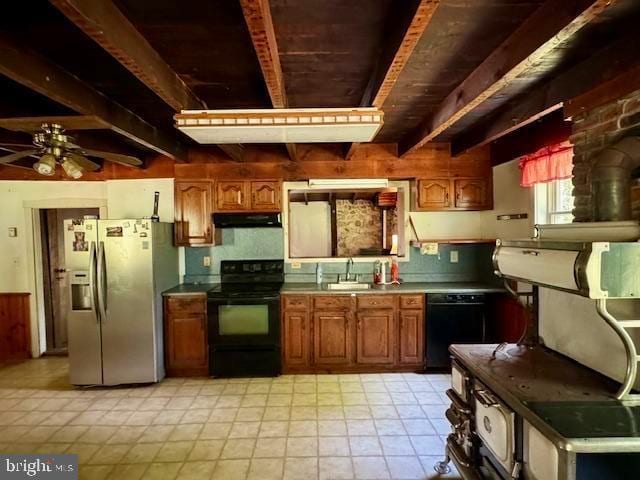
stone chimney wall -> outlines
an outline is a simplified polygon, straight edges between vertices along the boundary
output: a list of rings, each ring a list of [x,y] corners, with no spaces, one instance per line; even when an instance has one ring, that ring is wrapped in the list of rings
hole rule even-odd
[[[574,147],[574,154],[573,181],[575,202],[573,211],[574,217],[574,222],[587,222],[593,220],[593,209],[591,187],[591,168],[600,151],[613,144],[626,135],[635,134],[640,134],[640,90],[616,101],[584,112],[573,117],[572,133],[570,140]],[[633,208],[634,218],[640,219],[640,185],[633,188],[632,197],[634,201]]]

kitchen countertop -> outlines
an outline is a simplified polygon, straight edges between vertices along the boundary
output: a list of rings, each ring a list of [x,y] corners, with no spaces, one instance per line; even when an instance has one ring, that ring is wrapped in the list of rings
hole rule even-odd
[[[505,292],[504,288],[487,284],[472,282],[409,282],[398,285],[375,285],[368,289],[364,290],[328,290],[326,284],[320,286],[314,283],[296,283],[291,282],[283,284],[281,293],[286,294],[294,293],[303,294],[349,294],[353,293],[362,294],[397,293],[447,293],[451,292],[462,293],[496,293]]]
[[[619,386],[616,382],[542,346],[530,348],[509,344],[492,359],[492,355],[496,345],[454,345],[449,348],[456,359],[472,374],[532,425],[563,450],[588,453],[623,452],[640,452],[636,421],[640,422],[640,405],[616,401],[613,397]]]
[[[314,283],[306,283],[288,282],[283,284],[280,292],[284,294],[329,294],[333,295],[354,293],[361,294],[398,293],[447,293],[451,292],[462,293],[498,293],[505,292],[504,288],[476,282],[409,282],[398,285],[378,285],[366,290],[328,290],[325,283],[321,286]],[[187,283],[178,285],[163,292],[163,295],[188,295],[201,294],[206,295],[207,291],[220,284],[214,283],[207,283],[191,284]]]
[[[162,295],[168,296],[179,295],[192,295],[199,294],[206,295],[207,291],[220,284],[214,283],[183,283],[162,292]]]

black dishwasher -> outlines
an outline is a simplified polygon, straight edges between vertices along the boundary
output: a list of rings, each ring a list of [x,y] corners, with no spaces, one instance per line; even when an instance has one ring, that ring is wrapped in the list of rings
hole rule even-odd
[[[488,342],[485,302],[485,294],[455,293],[447,293],[445,294],[427,294],[426,325],[426,365],[428,369],[448,369],[451,363],[448,349],[451,344],[462,343],[484,343]]]

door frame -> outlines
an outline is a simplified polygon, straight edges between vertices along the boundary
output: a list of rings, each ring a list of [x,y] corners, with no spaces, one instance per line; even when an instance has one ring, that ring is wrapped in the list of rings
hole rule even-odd
[[[40,210],[47,209],[82,208],[98,208],[100,218],[107,218],[107,199],[85,198],[60,198],[56,199],[23,201],[25,220],[25,239],[31,239],[31,244],[27,250],[27,265],[29,291],[34,292],[30,297],[30,315],[31,349],[32,357],[36,358],[46,351],[46,323],[44,299],[44,279],[42,249],[42,234],[40,226]]]

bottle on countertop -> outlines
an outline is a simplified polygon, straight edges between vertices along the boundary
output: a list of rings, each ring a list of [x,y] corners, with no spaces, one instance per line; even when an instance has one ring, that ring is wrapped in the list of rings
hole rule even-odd
[[[400,283],[399,272],[399,266],[396,258],[393,258],[391,262],[391,283],[395,284],[399,284]]]
[[[316,269],[316,284],[320,285],[321,283],[322,285],[323,277],[323,272],[321,263],[318,263]]]
[[[381,268],[382,262],[378,260],[377,260],[374,265],[374,269],[373,280],[374,284],[380,284],[382,281],[381,272]]]
[[[386,284],[386,260],[385,262],[384,260],[380,262],[380,280],[381,278],[380,284]]]

